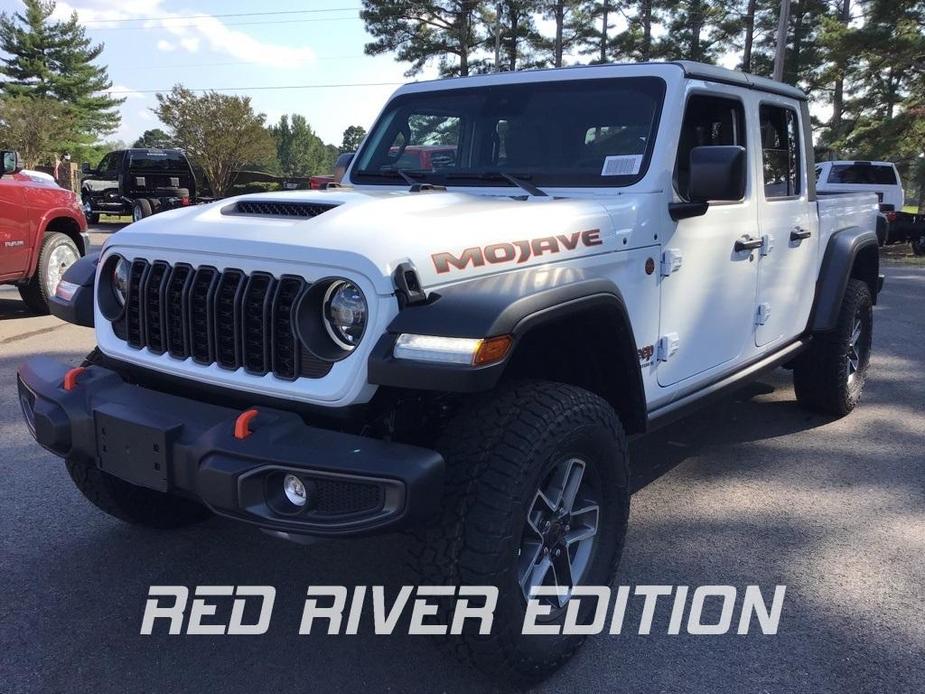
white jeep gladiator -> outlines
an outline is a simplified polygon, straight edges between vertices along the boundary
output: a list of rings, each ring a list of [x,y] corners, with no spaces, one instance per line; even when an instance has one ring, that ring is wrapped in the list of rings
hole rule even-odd
[[[492,634],[453,636],[454,650],[483,669],[525,681],[547,675],[573,654],[581,635],[522,636],[527,597],[545,587],[540,622],[562,623],[576,584],[608,585],[618,567],[629,515],[627,436],[642,434],[778,365],[792,367],[798,402],[816,411],[845,416],[859,401],[871,353],[872,307],[882,284],[875,227],[878,197],[869,193],[816,197],[810,122],[805,94],[780,83],[697,63],[598,66],[491,75],[409,84],[394,93],[339,184],[320,191],[248,195],[170,212],[133,224],[109,239],[101,255],[71,267],[52,302],[58,317],[95,328],[98,347],[79,369],[39,357],[19,368],[20,397],[26,421],[39,443],[64,460],[77,487],[97,506],[125,522],[175,528],[219,513],[289,539],[336,538],[404,530],[424,584],[495,586],[499,593]]]

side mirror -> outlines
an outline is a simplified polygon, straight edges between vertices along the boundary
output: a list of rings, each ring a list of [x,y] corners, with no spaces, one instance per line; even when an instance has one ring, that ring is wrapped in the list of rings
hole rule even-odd
[[[335,162],[334,173],[334,181],[340,184],[356,152],[347,152],[338,156]]]
[[[10,150],[3,150],[0,154],[2,154],[3,170],[3,175],[19,173],[23,168],[23,166],[21,158],[18,152]]]
[[[694,202],[705,203],[713,201],[739,201],[745,196],[747,158],[745,148],[740,146],[697,146],[690,151],[690,172],[689,197]]]
[[[84,174],[91,174],[92,170],[90,164],[87,162],[83,162],[81,165],[81,172]]]

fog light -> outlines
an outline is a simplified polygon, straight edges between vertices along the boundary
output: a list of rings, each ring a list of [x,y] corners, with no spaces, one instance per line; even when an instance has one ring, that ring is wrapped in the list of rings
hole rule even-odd
[[[301,480],[296,475],[288,474],[284,478],[283,483],[283,487],[285,495],[289,502],[298,507],[304,507],[307,501],[307,495],[305,486]]]

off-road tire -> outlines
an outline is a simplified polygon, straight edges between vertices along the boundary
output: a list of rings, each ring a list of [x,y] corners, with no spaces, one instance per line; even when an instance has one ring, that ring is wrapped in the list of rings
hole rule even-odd
[[[600,536],[582,583],[588,585],[610,585],[622,553],[629,510],[628,463],[625,432],[613,408],[599,396],[570,385],[534,381],[513,384],[473,402],[449,423],[437,446],[448,464],[441,516],[409,539],[412,564],[422,585],[461,585],[494,586],[500,590],[491,635],[472,633],[442,638],[439,643],[465,662],[502,679],[522,684],[540,681],[565,663],[582,643],[583,636],[523,636],[521,632],[526,602],[516,577],[517,560],[528,507],[545,475],[563,456],[579,454],[600,474],[602,495],[598,525]],[[581,614],[594,605],[583,600]],[[556,618],[561,625],[565,611]]]
[[[99,223],[100,219],[100,213],[90,213],[85,215],[86,219],[89,224],[95,225]]]
[[[211,510],[193,501],[137,486],[119,479],[99,469],[95,466],[81,461],[65,460],[66,466],[71,478],[78,489],[88,500],[105,513],[127,523],[158,529],[173,529],[201,522],[212,516]]]
[[[50,258],[55,249],[65,245],[70,247],[79,259],[81,255],[79,249],[71,238],[64,234],[57,232],[45,233],[43,239],[36,270],[29,282],[19,286],[19,292],[22,300],[33,313],[44,315],[50,312],[46,287]]]
[[[870,359],[873,319],[871,290],[867,284],[857,279],[851,279],[847,286],[840,310],[835,329],[815,336],[809,348],[797,360],[793,373],[796,396],[800,405],[814,411],[841,417],[852,411],[860,400]],[[852,334],[856,324],[856,319],[861,321],[861,335],[859,343],[859,367],[851,380],[847,366]]]

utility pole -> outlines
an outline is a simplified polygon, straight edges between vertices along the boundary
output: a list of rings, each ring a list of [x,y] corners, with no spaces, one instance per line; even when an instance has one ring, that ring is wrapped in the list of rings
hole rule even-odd
[[[790,4],[790,0],[781,0],[780,13],[776,39],[776,48],[773,75],[773,79],[777,81],[783,81],[783,76],[787,37],[787,31],[789,23]]]

